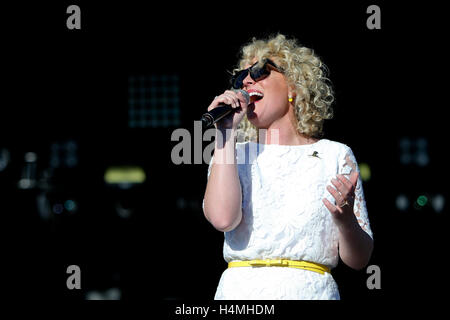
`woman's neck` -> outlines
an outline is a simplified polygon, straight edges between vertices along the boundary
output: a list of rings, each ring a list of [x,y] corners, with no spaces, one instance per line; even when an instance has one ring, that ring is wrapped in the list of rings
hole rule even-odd
[[[258,129],[258,143],[267,144],[292,145],[302,145],[316,143],[318,139],[310,137],[304,134],[298,132],[296,125],[297,121],[294,115],[290,115],[289,116],[289,112],[285,117],[281,118],[274,122],[266,129]]]

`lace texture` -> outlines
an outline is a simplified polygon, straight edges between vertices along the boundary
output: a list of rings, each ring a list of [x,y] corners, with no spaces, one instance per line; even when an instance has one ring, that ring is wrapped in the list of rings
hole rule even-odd
[[[326,139],[322,139],[313,144],[296,146],[276,145],[267,145],[250,142],[236,144],[236,157],[242,192],[242,221],[234,230],[224,233],[223,255],[226,262],[238,260],[267,259],[284,259],[312,261],[332,268],[337,265],[339,258],[338,248],[339,232],[322,200],[324,198],[335,204],[335,200],[325,188],[338,173],[348,176],[353,171],[359,171],[358,165],[352,150],[344,144]],[[239,299],[258,300],[266,299],[281,300],[317,299],[339,299],[338,287],[330,274],[323,275],[305,270],[282,267],[236,267],[226,269],[221,276],[214,299],[219,300]],[[363,190],[361,178],[359,178],[355,194],[354,211],[360,226],[372,237]],[[212,158],[208,171],[208,178],[212,162]]]

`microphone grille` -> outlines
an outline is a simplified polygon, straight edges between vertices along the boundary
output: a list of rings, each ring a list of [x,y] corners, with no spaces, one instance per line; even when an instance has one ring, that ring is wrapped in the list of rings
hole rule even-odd
[[[240,89],[236,90],[234,90],[241,93],[245,99],[247,104],[249,104],[250,100],[250,97],[247,91]]]

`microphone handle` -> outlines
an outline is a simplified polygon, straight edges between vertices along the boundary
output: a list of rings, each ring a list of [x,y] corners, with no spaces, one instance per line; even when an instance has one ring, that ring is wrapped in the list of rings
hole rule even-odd
[[[220,105],[208,112],[202,115],[201,121],[206,129],[222,119],[224,117],[231,113],[236,111],[237,110],[228,105],[222,104],[220,104]],[[240,89],[239,90],[235,90],[233,91],[240,92],[245,99],[247,104],[250,102],[250,97],[247,91]]]
[[[210,111],[202,115],[202,119],[201,119],[205,127],[207,128],[211,126],[222,119],[222,118],[235,111],[235,109],[228,105],[223,104],[218,106]]]

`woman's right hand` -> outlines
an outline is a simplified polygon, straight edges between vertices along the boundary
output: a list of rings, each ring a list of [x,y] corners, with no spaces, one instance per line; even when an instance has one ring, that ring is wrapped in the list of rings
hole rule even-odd
[[[221,104],[226,104],[238,110],[229,114],[216,123],[215,124],[216,129],[236,129],[246,113],[247,113],[247,102],[243,95],[238,91],[226,90],[224,93],[216,97],[212,102],[208,108],[208,112],[209,111],[217,107]]]

